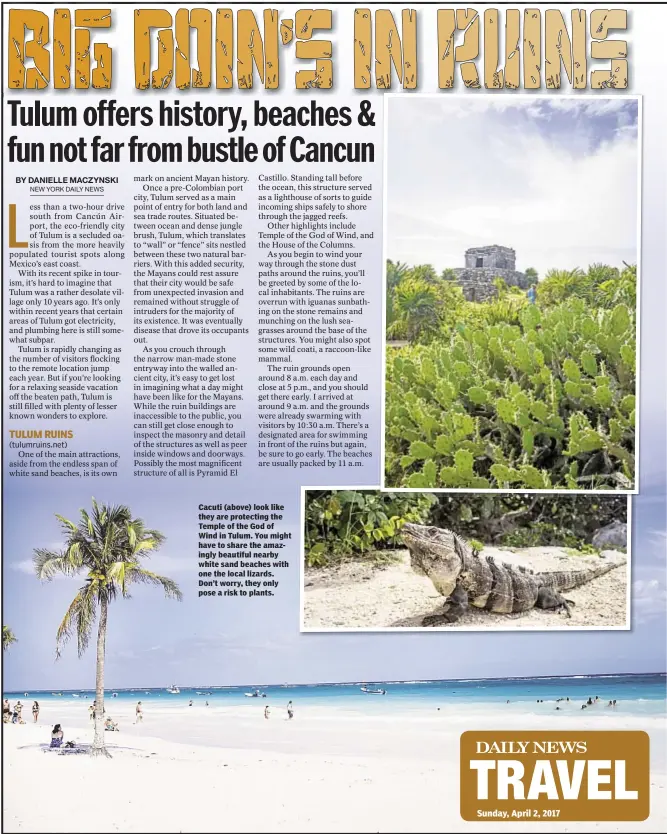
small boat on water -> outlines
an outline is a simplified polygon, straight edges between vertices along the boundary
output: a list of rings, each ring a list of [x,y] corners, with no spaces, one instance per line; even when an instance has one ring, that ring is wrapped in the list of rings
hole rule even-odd
[[[77,698],[81,697],[80,696],[79,694],[75,693],[74,692],[72,697]]]
[[[360,689],[363,692],[367,694],[382,695],[386,695],[386,690],[377,688],[371,688],[364,686],[360,687]]]
[[[180,689],[175,685],[173,685],[165,691],[169,692],[171,694],[180,694]]]
[[[252,692],[248,692],[244,693],[246,697],[263,697],[263,698],[267,697],[265,693],[261,693],[259,689],[257,689]]]

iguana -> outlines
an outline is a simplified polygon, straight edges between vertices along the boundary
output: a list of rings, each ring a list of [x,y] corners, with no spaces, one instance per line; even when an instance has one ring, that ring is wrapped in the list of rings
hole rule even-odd
[[[597,567],[573,571],[534,572],[526,568],[497,562],[491,557],[482,557],[454,532],[445,529],[408,523],[401,528],[401,535],[410,553],[412,570],[428,577],[445,600],[443,612],[423,618],[422,625],[456,622],[470,605],[499,614],[506,614],[524,612],[534,608],[564,610],[571,617],[569,609],[573,602],[564,598],[560,593],[580,586],[622,565],[626,561],[611,562]]]

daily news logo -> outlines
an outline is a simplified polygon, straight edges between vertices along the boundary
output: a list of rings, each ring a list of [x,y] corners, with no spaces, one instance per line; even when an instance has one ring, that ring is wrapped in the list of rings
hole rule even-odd
[[[650,797],[649,758],[649,738],[647,733],[636,731],[555,732],[473,732],[461,735],[461,781],[460,794],[461,816],[467,821],[621,821],[639,821],[648,818]]]

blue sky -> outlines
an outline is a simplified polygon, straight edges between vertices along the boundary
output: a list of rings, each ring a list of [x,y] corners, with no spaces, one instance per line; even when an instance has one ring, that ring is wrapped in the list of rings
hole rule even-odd
[[[115,602],[110,614],[107,671],[108,687],[300,682],[662,671],[665,667],[666,602],[665,575],[665,494],[666,428],[665,355],[664,136],[655,125],[646,135],[654,165],[644,183],[641,360],[641,495],[635,499],[633,541],[633,629],[628,632],[535,633],[311,634],[299,634],[299,488],[304,473],[268,473],[259,479],[251,468],[234,489],[227,482],[196,482],[179,492],[126,475],[106,491],[89,479],[63,486],[4,477],[3,617],[20,639],[4,657],[5,689],[57,689],[91,687],[94,679],[94,652],[79,660],[74,645],[55,663],[55,630],[77,588],[76,582],[62,579],[42,586],[31,573],[31,550],[59,544],[55,511],[71,517],[95,495],[101,501],[126,502],[151,525],[167,534],[166,546],[153,560],[153,567],[178,579],[186,595],[182,603],[165,600],[154,589],[140,588],[132,600]],[[498,156],[488,155],[482,142],[457,155],[449,154],[447,140],[460,116],[452,113],[453,99],[439,102],[440,111],[424,115],[424,134],[440,142],[445,184],[458,182],[431,208],[430,177],[422,178],[423,203],[430,220],[420,231],[440,245],[449,245],[458,265],[467,246],[490,242],[516,246],[520,267],[530,265],[525,254],[535,234],[546,247],[545,232],[563,255],[549,251],[549,266],[576,265],[575,256],[590,237],[598,248],[590,260],[611,260],[636,249],[633,224],[625,216],[634,216],[636,146],[631,120],[621,107],[607,113],[600,100],[592,119],[598,130],[576,130],[577,141],[588,147],[598,166],[591,177],[587,163],[576,170],[589,183],[584,236],[573,226],[569,202],[559,204],[560,213],[552,225],[519,209],[529,193],[512,174],[522,170],[521,155],[500,128],[518,123],[511,107],[490,115],[483,110],[473,117],[494,128],[485,132],[490,150],[506,147],[510,176],[498,175]],[[199,502],[236,501],[282,501],[288,506],[288,528],[294,534],[276,598],[226,601],[197,599],[196,516]],[[536,114],[530,146],[543,149],[531,172],[539,182],[567,151],[567,106],[558,105],[549,116]],[[363,470],[362,483],[378,482],[380,471],[380,385],[370,391],[371,439],[377,457]],[[131,457],[129,402],[104,439]],[[495,214],[489,209],[467,239],[458,231],[486,205],[501,207]],[[490,203],[474,179],[489,159],[485,179],[498,198]],[[458,225],[453,236],[438,220],[442,205]],[[380,311],[380,274],[368,295]],[[100,439],[92,433],[80,442],[96,449]],[[562,136],[556,156],[548,136],[556,133]],[[625,182],[627,201],[610,199]],[[381,358],[378,351],[374,378],[381,378]],[[254,378],[257,368],[250,364],[246,378]],[[507,220],[506,228],[484,225]],[[505,228],[516,230],[517,240],[505,232]],[[582,115],[572,122],[590,124]],[[472,177],[467,186],[461,171]],[[437,266],[452,265],[429,258]],[[526,131],[515,131],[519,141]]]
[[[541,276],[550,268],[571,269],[602,261],[616,266],[637,261],[638,108],[637,99],[581,98],[575,95],[545,98],[506,95],[449,99],[405,96],[390,98],[388,106],[388,258],[410,264],[431,263],[438,269],[463,266],[464,251],[471,246],[498,244],[516,249],[518,269],[536,268]]]
[[[168,538],[164,551],[153,558],[152,567],[177,578],[186,594],[182,603],[165,600],[153,589],[139,588],[132,600],[114,602],[110,614],[106,680],[110,687],[186,685],[499,676],[661,671],[665,664],[665,495],[658,473],[634,504],[633,575],[633,631],[627,632],[465,634],[461,633],[315,635],[298,633],[298,542],[288,554],[293,566],[282,574],[282,591],[274,600],[198,600],[194,538],[191,520],[197,505],[156,490],[132,500],[148,522],[163,529]],[[5,617],[21,641],[5,654],[5,689],[91,687],[94,673],[94,650],[78,660],[74,644],[55,662],[55,629],[78,585],[74,580],[59,579],[42,586],[31,573],[30,547],[57,544],[58,526],[51,513],[56,509],[72,517],[78,506],[89,503],[87,489],[67,495],[52,493],[30,502],[29,524],[20,516],[28,496],[19,489],[5,499],[5,518],[11,520],[5,538]]]

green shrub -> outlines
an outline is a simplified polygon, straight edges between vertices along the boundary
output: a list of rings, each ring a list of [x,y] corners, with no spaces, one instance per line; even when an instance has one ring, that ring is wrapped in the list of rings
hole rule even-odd
[[[427,519],[431,507],[435,500],[434,496],[409,493],[381,493],[376,490],[360,491],[337,490],[333,491],[309,491],[306,496],[305,527],[305,557],[307,566],[323,565],[334,559],[353,554],[360,554],[372,549],[400,546],[398,535],[405,522],[420,523]]]
[[[519,324],[485,322],[484,305],[470,305],[482,311],[441,332],[441,337],[430,344],[411,346],[388,354],[386,397],[386,477],[388,486],[495,488],[631,488],[634,476],[635,420],[635,308],[623,303],[597,309],[575,295],[549,309],[525,304],[518,314]]]
[[[513,492],[475,493],[454,492],[437,494],[437,502],[432,506],[428,523],[454,530],[470,542],[476,541],[491,545],[518,547],[535,546],[564,546],[587,552],[592,537],[601,528],[615,521],[627,523],[627,500],[625,496],[613,495],[528,493],[515,491]]]

